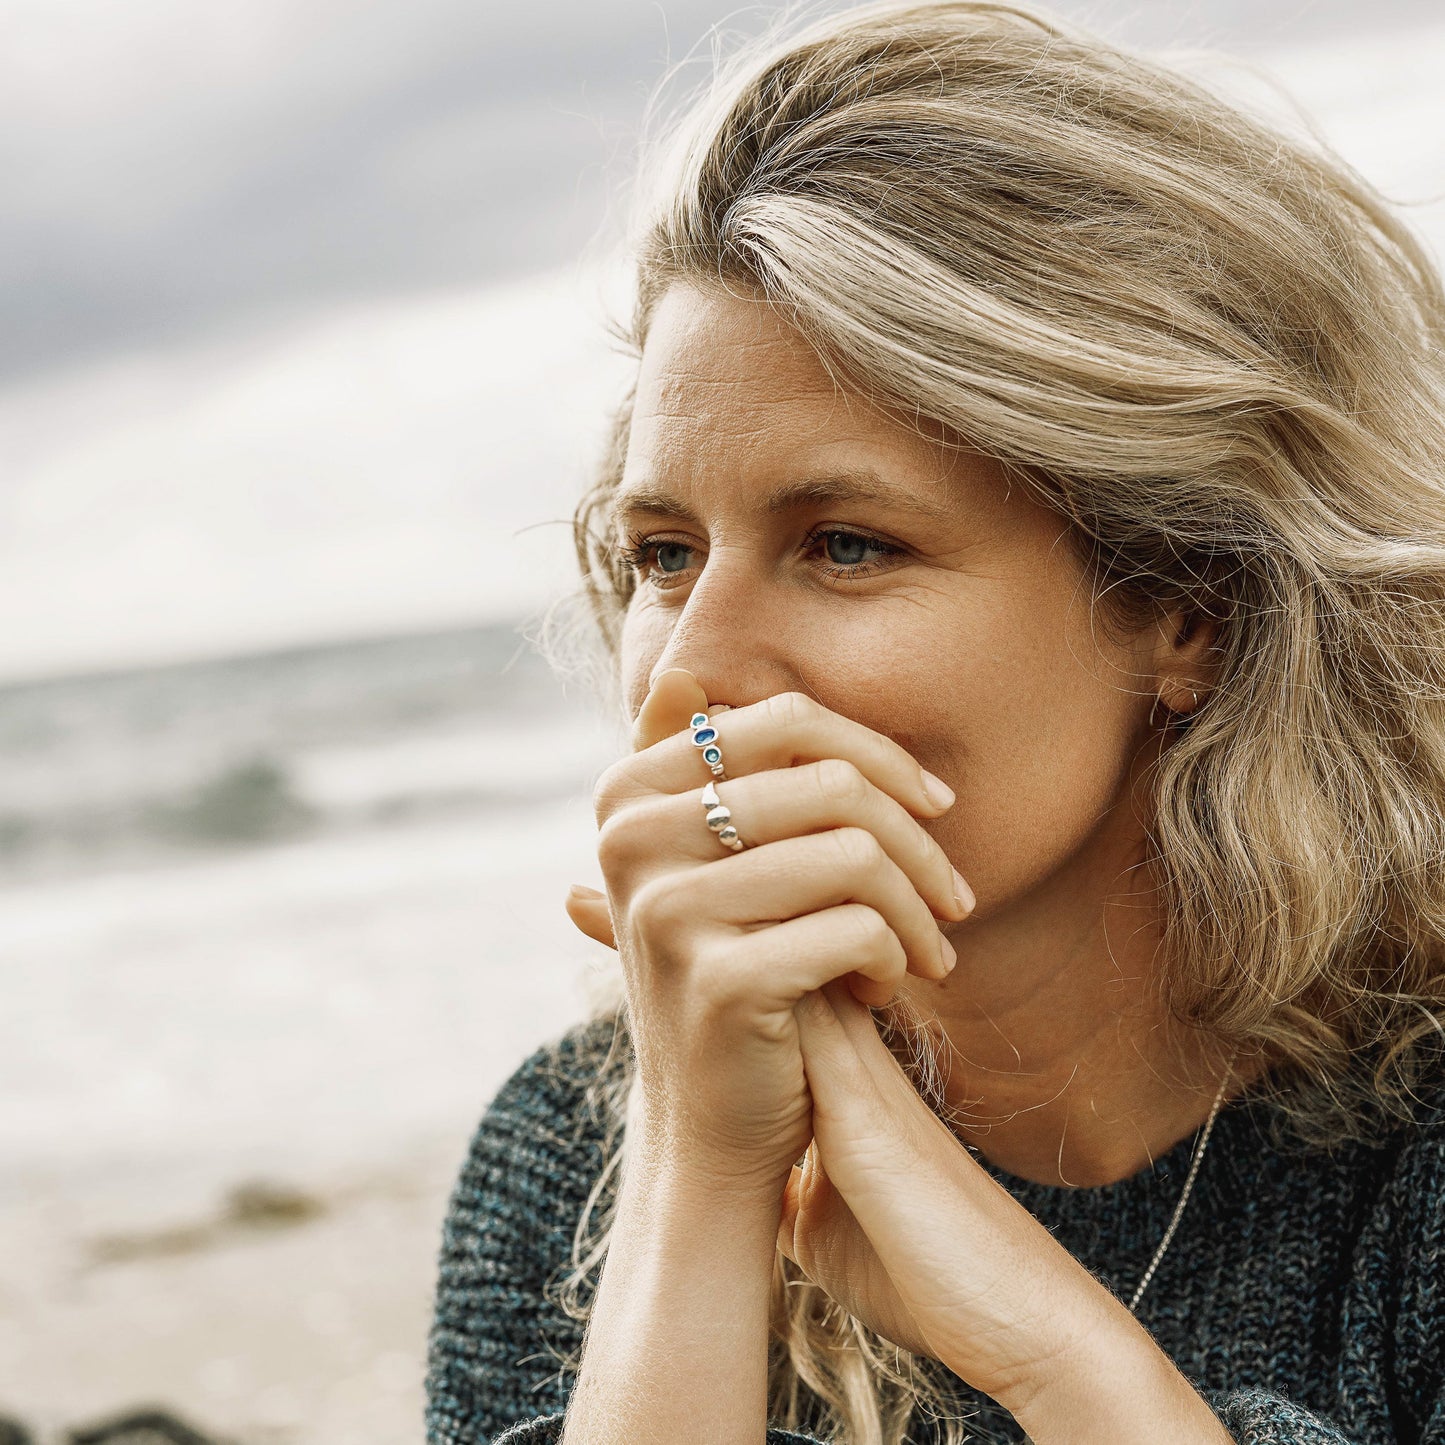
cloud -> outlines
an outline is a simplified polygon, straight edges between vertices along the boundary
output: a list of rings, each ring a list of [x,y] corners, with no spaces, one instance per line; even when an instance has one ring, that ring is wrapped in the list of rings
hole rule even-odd
[[[12,460],[11,481],[0,509],[0,615],[26,621],[0,630],[0,674],[14,676],[194,656],[334,637],[514,616],[540,606],[573,584],[569,515],[600,445],[606,409],[620,394],[628,369],[602,328],[603,275],[570,269],[504,285],[352,306],[247,342],[186,348],[92,368],[0,398],[0,450]]]
[[[641,102],[637,83],[657,70],[666,31],[661,15],[640,0],[609,8],[580,2],[505,7],[466,0],[250,0],[241,6],[196,6],[183,0],[11,0],[0,13],[0,194],[5,195],[6,237],[0,252],[0,375],[32,372],[107,350],[153,345],[253,314],[280,317],[347,298],[476,281],[562,263],[589,240],[606,208],[606,158]],[[703,15],[702,0],[688,0],[681,12]]]
[[[664,63],[692,52],[713,22],[732,32],[756,31],[775,11],[770,4],[717,5],[713,0],[552,0],[516,5],[460,0],[246,0],[245,5],[207,6],[175,0],[0,0],[0,192],[5,198],[5,234],[0,256],[0,381],[114,352],[157,345],[365,297],[489,280],[565,263],[606,224],[609,195],[625,180],[627,141]],[[1356,0],[1317,0],[1271,15],[1251,0],[1168,0],[1142,9],[1130,0],[1061,0],[1062,7],[1142,43],[1194,36],[1241,48],[1360,25]],[[1381,0],[1370,12],[1374,27],[1430,11],[1428,0]]]

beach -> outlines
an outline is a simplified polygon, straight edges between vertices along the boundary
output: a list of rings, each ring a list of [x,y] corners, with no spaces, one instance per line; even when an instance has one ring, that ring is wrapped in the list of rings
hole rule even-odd
[[[571,881],[597,882],[589,788],[618,740],[532,660],[500,692],[484,673],[458,684],[455,658],[499,656],[516,642],[509,628],[434,638],[235,663],[228,674],[271,725],[249,731],[234,719],[230,748],[244,759],[261,743],[308,822],[270,838],[147,841],[136,822],[157,814],[109,779],[111,829],[90,858],[57,855],[32,815],[30,851],[50,857],[46,868],[15,854],[0,900],[0,945],[7,995],[0,1082],[0,1408],[50,1433],[144,1404],[162,1405],[217,1437],[260,1442],[392,1442],[420,1437],[425,1339],[446,1198],[487,1099],[529,1051],[585,1014],[612,955],[571,928],[561,903]],[[83,683],[49,702],[73,727],[52,749],[100,784],[104,735],[117,732],[116,679],[92,679],[92,730],[74,726]],[[198,687],[222,708],[228,686],[213,669],[205,678],[156,671],[129,683],[161,715]],[[207,767],[227,768],[206,710],[165,740],[174,770],[188,730],[201,730]],[[400,725],[389,709],[396,668],[409,651],[431,660],[411,667],[412,719]],[[44,708],[11,690],[8,717]],[[55,807],[55,826],[81,833],[74,812]],[[204,772],[190,783],[192,796],[216,790]],[[317,678],[329,678],[330,701],[319,704]]]

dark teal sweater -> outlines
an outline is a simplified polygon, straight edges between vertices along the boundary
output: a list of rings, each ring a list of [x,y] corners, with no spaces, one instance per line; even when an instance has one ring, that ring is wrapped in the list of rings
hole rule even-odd
[[[1415,1125],[1396,1127],[1375,1146],[1347,1145],[1329,1154],[1275,1141],[1265,1124],[1271,1106],[1247,1094],[1222,1109],[1178,1231],[1138,1309],[1138,1316],[1187,1378],[1196,1384],[1237,1441],[1253,1445],[1445,1445],[1445,1110],[1426,1102]],[[545,1284],[566,1271],[577,1217],[602,1164],[601,1123],[584,1106],[584,1090],[614,1034],[611,1021],[603,1019],[529,1058],[500,1090],[475,1134],[445,1219],[427,1385],[427,1445],[540,1445],[556,1441],[574,1377],[557,1363],[580,1345],[580,1328],[546,1298]],[[979,1161],[1119,1297],[1127,1300],[1166,1230],[1191,1160],[1192,1135],[1142,1172],[1110,1186],[1057,1189],[1018,1179]],[[1010,1415],[949,1375],[976,1440],[1019,1442],[1025,1437]],[[812,1439],[772,1429],[768,1445]],[[933,1439],[922,1422],[911,1439]]]

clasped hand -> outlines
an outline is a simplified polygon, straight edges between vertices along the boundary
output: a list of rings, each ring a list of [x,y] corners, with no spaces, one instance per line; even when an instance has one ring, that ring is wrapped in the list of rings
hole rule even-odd
[[[1120,1305],[983,1169],[921,1098],[879,1035],[869,1008],[889,1003],[907,975],[939,981],[953,966],[937,921],[961,922],[972,908],[971,894],[919,820],[947,811],[916,762],[890,739],[795,695],[729,711],[722,729],[729,779],[717,786],[749,848],[730,855],[705,828],[697,802],[706,774],[684,728],[707,699],[689,673],[661,676],[637,718],[633,755],[607,772],[598,788],[599,850],[607,891],[574,888],[566,907],[582,932],[620,951],[638,1070],[629,1134],[658,1161],[709,1187],[778,1202],[779,1248],[850,1313],[895,1345],[935,1360],[1017,1413],[1055,1372],[1074,1368]]]

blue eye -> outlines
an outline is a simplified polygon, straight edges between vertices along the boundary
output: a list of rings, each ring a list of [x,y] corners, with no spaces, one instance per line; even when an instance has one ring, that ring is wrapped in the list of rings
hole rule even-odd
[[[634,533],[619,548],[620,559],[633,570],[639,582],[648,582],[655,587],[671,587],[688,569],[694,548],[683,542],[665,539],[654,539],[640,533]]]
[[[825,550],[829,560],[843,567],[855,567],[863,563],[866,559],[867,550],[871,544],[869,539],[853,534],[841,532],[825,533]]]
[[[869,575],[880,567],[888,558],[900,555],[902,548],[864,534],[834,528],[817,530],[809,539],[809,544],[815,546],[821,543],[826,561],[831,564],[823,568],[830,576],[844,578],[858,578]]]
[[[819,528],[810,533],[803,543],[804,552],[814,557],[827,576],[840,579],[859,579],[870,575],[904,552],[904,548],[868,535],[841,528]],[[633,533],[619,548],[620,559],[633,569],[639,581],[649,582],[655,587],[671,587],[692,568],[696,548],[685,542]]]

